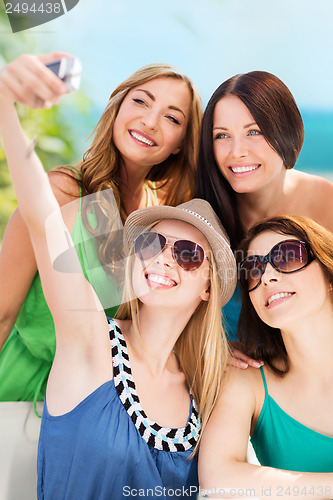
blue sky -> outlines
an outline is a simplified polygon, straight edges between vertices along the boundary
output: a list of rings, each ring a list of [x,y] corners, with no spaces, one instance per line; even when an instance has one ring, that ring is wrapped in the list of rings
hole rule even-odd
[[[36,37],[37,50],[45,51],[59,49],[75,54],[83,63],[83,89],[99,104],[103,105],[115,85],[142,65],[152,62],[169,62],[185,70],[198,86],[205,102],[219,83],[236,73],[262,69],[275,73],[290,87],[299,105],[308,108],[333,109],[333,94],[332,90],[333,72],[332,58],[333,40],[332,20],[333,16],[333,0],[319,0],[315,2],[307,0],[143,0],[80,0],[77,6],[64,16],[39,27],[27,30]]]
[[[333,42],[333,0],[195,0],[80,0],[77,6],[65,15],[46,24],[26,31],[26,35],[34,40],[36,53],[60,50],[71,53],[80,59],[83,65],[82,88],[94,103],[97,117],[104,107],[112,90],[117,84],[142,65],[154,62],[167,62],[175,65],[191,77],[201,94],[205,105],[211,94],[220,83],[234,74],[258,69],[272,72],[282,79],[291,90],[306,119],[306,141],[301,157],[301,167],[317,164],[321,167],[333,169],[333,66],[332,62]],[[326,119],[318,122],[312,120],[311,111],[326,113]],[[15,35],[11,34],[8,22],[8,33],[0,33],[0,44],[2,36],[12,37],[15,46]],[[82,141],[89,134],[82,131]]]

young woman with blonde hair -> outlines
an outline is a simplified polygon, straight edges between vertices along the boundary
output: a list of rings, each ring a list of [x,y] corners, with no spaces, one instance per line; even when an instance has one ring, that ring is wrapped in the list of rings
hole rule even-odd
[[[298,216],[282,216],[265,220],[252,228],[240,248],[244,258],[240,261],[239,272],[243,300],[239,326],[239,336],[246,353],[256,359],[262,359],[266,363],[259,369],[233,370],[228,378],[206,429],[201,445],[199,463],[200,482],[202,487],[222,489],[227,496],[229,488],[252,491],[252,497],[290,498],[290,494],[299,498],[330,499],[333,495],[333,426],[332,422],[333,404],[333,372],[331,360],[333,351],[333,234],[311,219]],[[246,463],[246,453],[249,434],[261,466]]]
[[[68,249],[69,234],[43,168],[34,152],[27,157],[28,144],[22,132],[12,103],[2,99],[1,131],[8,161],[21,212],[28,227],[35,252],[44,292],[54,319],[57,341],[57,349],[48,383],[39,444],[38,473],[38,499],[121,498],[135,495],[195,497],[198,491],[196,451],[200,437],[200,419],[205,427],[218,394],[221,379],[227,360],[227,343],[220,323],[220,308],[232,295],[236,280],[236,265],[230,246],[219,220],[207,202],[195,199],[175,207],[163,206],[145,208],[132,213],[125,222],[128,266],[124,297],[130,304],[122,306],[117,320],[107,320],[94,291],[80,270],[76,251],[71,256],[72,273],[56,271],[53,257]]]

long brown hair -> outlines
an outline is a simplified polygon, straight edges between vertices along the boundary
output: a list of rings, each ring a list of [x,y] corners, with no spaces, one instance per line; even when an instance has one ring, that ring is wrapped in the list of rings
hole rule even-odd
[[[111,188],[119,205],[123,221],[127,218],[121,195],[121,190],[119,174],[121,163],[120,155],[112,140],[113,126],[120,107],[124,99],[130,90],[137,86],[157,78],[171,78],[185,82],[190,92],[191,98],[191,106],[187,128],[182,149],[178,154],[172,155],[160,164],[153,167],[149,172],[146,179],[149,181],[162,183],[166,193],[163,203],[175,206],[192,198],[194,191],[195,175],[201,119],[202,115],[200,98],[188,77],[175,71],[172,66],[161,64],[153,64],[141,68],[118,86],[112,93],[109,101],[93,133],[94,137],[91,147],[85,152],[81,166],[83,195],[105,189]]]
[[[228,182],[223,176],[215,159],[213,147],[213,125],[215,106],[223,98],[229,95],[236,96],[243,102],[250,112],[266,140],[282,159],[285,168],[289,169],[293,168],[303,145],[304,135],[304,129],[301,115],[294,99],[288,87],[277,77],[270,73],[262,71],[253,71],[248,73],[236,75],[221,84],[213,94],[208,103],[203,117],[197,174],[197,183],[198,187],[196,196],[205,199],[211,204],[227,231],[233,248],[237,247],[244,235],[244,230],[242,226],[237,206],[237,202],[235,193]]]
[[[93,138],[92,144],[84,154],[83,159],[78,166],[81,173],[80,183],[82,196],[103,191],[111,188],[123,222],[124,223],[127,216],[121,192],[120,172],[121,164],[121,156],[112,139],[114,123],[123,100],[132,88],[157,78],[170,78],[185,82],[190,92],[191,98],[191,104],[187,128],[182,148],[179,153],[170,155],[164,162],[151,168],[146,177],[148,183],[157,182],[157,189],[163,189],[163,204],[176,206],[193,198],[195,189],[195,175],[197,160],[202,112],[201,99],[189,78],[185,75],[178,72],[172,66],[164,64],[153,64],[142,67],[118,86],[112,93],[108,103],[92,134]],[[82,217],[85,225],[90,233],[96,237],[99,255],[102,264],[107,266],[118,257],[114,255],[114,241],[112,223],[112,217],[108,217],[109,208],[107,204],[101,201],[99,207],[100,215],[97,219],[97,227],[91,228],[85,210],[82,211]]]
[[[333,284],[333,234],[310,218],[298,216],[279,216],[267,219],[252,227],[239,247],[237,260],[241,261],[241,256],[246,256],[251,242],[260,234],[266,231],[273,231],[282,235],[292,235],[309,244],[329,283]],[[248,291],[242,288],[242,306],[238,326],[239,339],[246,353],[254,359],[261,359],[277,374],[283,377],[289,370],[288,357],[280,330],[269,326],[260,319],[253,306]],[[332,297],[332,307],[333,305],[333,294]],[[283,367],[279,367],[281,362]]]

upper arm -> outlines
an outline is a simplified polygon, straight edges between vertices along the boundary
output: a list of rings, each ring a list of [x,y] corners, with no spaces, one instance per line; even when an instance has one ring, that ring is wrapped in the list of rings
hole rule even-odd
[[[24,222],[18,209],[17,209],[12,216],[6,228],[0,253],[0,346],[4,343],[10,332],[16,320],[18,314],[23,304],[37,270],[35,258],[29,235],[28,230]]]
[[[232,462],[246,462],[246,456],[252,420],[256,407],[256,401],[253,380],[255,369],[248,368],[247,370],[232,369],[226,378],[221,393],[203,434],[200,446],[199,457],[199,478],[200,486],[204,488],[209,488],[219,482],[223,484],[222,477],[225,464]]]
[[[53,191],[60,206],[62,206],[77,198],[80,194],[78,181],[74,175],[70,171],[66,169],[57,168],[50,171],[48,175]]]

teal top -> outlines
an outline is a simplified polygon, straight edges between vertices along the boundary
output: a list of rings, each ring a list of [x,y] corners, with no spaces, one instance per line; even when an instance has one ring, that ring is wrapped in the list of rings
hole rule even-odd
[[[265,400],[256,425],[251,441],[259,462],[263,465],[292,471],[309,472],[333,472],[333,438],[315,431],[296,420],[286,413],[282,409],[269,394],[263,368],[260,368],[265,390]]]

